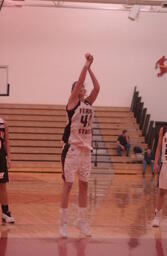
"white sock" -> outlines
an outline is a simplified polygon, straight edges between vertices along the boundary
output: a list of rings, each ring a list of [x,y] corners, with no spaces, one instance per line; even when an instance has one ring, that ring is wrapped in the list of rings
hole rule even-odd
[[[162,209],[158,210],[156,207],[155,212],[155,216],[159,216],[160,217],[162,213]]]
[[[66,224],[67,222],[67,208],[60,208],[60,223],[62,224]]]

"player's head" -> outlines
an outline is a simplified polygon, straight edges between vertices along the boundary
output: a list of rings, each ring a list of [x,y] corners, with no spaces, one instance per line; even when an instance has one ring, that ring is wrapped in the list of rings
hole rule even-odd
[[[80,99],[84,99],[85,95],[86,95],[86,91],[84,83],[81,88],[79,93],[79,97]],[[71,92],[72,92],[77,84],[78,81],[75,81],[72,85]]]
[[[126,136],[127,132],[127,130],[125,129],[122,131],[122,135],[125,136]]]
[[[151,154],[151,149],[150,148],[146,148],[148,149],[146,150],[148,154]]]

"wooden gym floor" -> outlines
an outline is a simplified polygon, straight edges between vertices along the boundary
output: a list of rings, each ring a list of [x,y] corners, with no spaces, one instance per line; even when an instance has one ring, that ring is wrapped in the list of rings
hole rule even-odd
[[[165,202],[164,215],[160,228],[152,228],[151,223],[153,216],[157,194],[157,177],[153,179],[148,170],[145,178],[142,177],[140,173],[136,175],[114,175],[111,171],[102,170],[100,175],[93,172],[90,180],[88,206],[90,222],[93,235],[91,239],[81,237],[78,231],[74,228],[72,224],[76,217],[77,201],[77,179],[74,185],[70,198],[69,217],[68,239],[60,239],[58,234],[59,212],[60,199],[62,183],[60,174],[50,173],[10,173],[10,182],[8,186],[10,201],[10,206],[12,213],[16,220],[14,225],[0,224],[0,256],[33,256],[37,255],[42,256],[88,256],[96,255],[111,256],[122,255],[127,256],[131,255],[138,256],[143,255],[154,256],[162,256],[167,255],[167,205]]]

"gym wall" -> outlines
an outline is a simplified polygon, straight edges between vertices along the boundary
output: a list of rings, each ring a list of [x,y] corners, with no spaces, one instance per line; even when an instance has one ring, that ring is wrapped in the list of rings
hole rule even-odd
[[[101,90],[95,105],[116,106],[130,106],[134,86],[138,86],[137,87],[152,119],[159,121],[167,119],[166,110],[165,112],[167,92],[167,73],[158,79],[157,74],[158,70],[155,70],[155,62],[163,55],[167,55],[167,38],[165,24],[167,24],[167,17],[166,13],[141,13],[136,21],[132,21],[128,19],[128,12],[124,11],[85,10],[71,9],[45,8],[3,8],[0,14],[0,65],[8,65],[9,69],[9,82],[11,85],[10,97],[0,97],[0,102],[17,103],[58,104],[66,104],[71,88],[73,81],[77,80],[81,69],[84,63],[84,53],[91,52],[94,56],[94,63],[91,68],[95,73],[101,85]],[[89,93],[91,87],[91,82],[88,76],[86,84]]]

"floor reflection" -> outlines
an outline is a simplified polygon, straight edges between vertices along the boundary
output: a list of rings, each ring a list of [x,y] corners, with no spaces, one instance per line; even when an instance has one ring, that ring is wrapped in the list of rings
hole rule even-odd
[[[6,252],[8,244],[8,234],[10,230],[8,227],[7,228],[2,230],[0,228],[0,256],[6,256]]]
[[[155,245],[157,256],[163,256],[167,255],[166,253],[165,255],[165,251],[163,247],[162,233],[160,228],[156,228],[154,231]]]
[[[126,175],[96,174],[92,175],[89,190],[89,214],[93,237],[88,239],[80,237],[78,231],[72,226],[72,222],[76,215],[77,209],[77,202],[78,188],[77,184],[74,185],[70,199],[68,239],[60,239],[58,233],[60,196],[62,185],[60,176],[53,174],[15,174],[12,174],[12,181],[9,185],[9,191],[11,203],[11,210],[16,220],[16,225],[0,225],[0,256],[85,256],[92,256],[93,254],[97,256],[131,256],[138,256],[147,254],[147,256],[167,256],[167,204],[164,205],[164,217],[161,224],[161,229],[153,229],[151,226],[157,195],[157,178],[147,175],[143,179],[142,175]]]
[[[155,239],[141,239],[139,240],[135,238],[125,239],[90,239],[85,238],[77,239],[47,239],[15,238],[0,238],[0,256],[38,256],[36,255],[45,256],[90,256],[94,255],[99,256],[108,256],[115,255],[122,256],[120,255],[129,256],[137,256],[141,255],[156,256],[167,256],[167,241],[161,238],[160,232],[156,230],[155,235]]]

